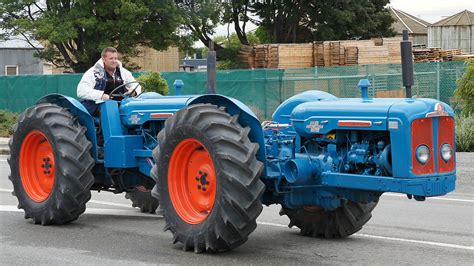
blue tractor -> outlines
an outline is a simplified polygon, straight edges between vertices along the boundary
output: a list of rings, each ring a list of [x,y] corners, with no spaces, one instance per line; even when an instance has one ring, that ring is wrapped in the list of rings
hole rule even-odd
[[[367,82],[363,80],[359,84],[362,90],[362,98],[339,98],[322,91],[308,91],[289,98],[278,107],[270,121],[259,121],[249,108],[237,100],[217,94],[193,96],[164,96],[154,93],[144,93],[136,97],[120,97],[100,103],[100,116],[92,117],[80,102],[72,98],[56,94],[46,96],[20,115],[9,144],[11,152],[9,161],[14,192],[26,217],[40,224],[64,224],[75,220],[84,212],[92,190],[123,192],[143,211],[154,212],[159,203],[166,223],[165,228],[173,233],[173,243],[181,243],[184,250],[218,252],[232,249],[244,243],[257,225],[256,220],[262,209],[262,205],[281,204],[281,215],[288,215],[291,225],[300,228],[303,235],[328,238],[343,238],[355,233],[371,218],[371,213],[383,192],[401,193],[418,200],[447,194],[455,188],[455,152],[453,110],[443,102],[422,98],[374,99],[367,96]]]

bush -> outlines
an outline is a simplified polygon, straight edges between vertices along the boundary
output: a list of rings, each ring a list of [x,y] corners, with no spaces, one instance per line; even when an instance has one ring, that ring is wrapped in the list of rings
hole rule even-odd
[[[466,68],[465,72],[461,78],[457,82],[457,88],[455,91],[455,95],[457,99],[461,104],[462,108],[464,114],[474,114],[474,59],[469,59],[466,63]]]
[[[462,152],[474,152],[474,118],[472,114],[468,115],[457,115],[456,118],[456,143],[457,151]]]
[[[156,72],[148,72],[138,77],[137,80],[143,82],[142,87],[143,91],[146,92],[155,92],[159,93],[163,95],[167,95],[169,91],[169,88],[167,82],[164,78],[161,77],[160,73]]]
[[[4,110],[0,110],[0,137],[10,137],[13,132],[12,128],[17,119],[17,114]]]

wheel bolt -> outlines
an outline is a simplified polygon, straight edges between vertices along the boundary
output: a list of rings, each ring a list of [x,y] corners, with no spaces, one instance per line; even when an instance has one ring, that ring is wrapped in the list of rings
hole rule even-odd
[[[204,187],[201,189],[204,191],[206,191],[206,188]]]
[[[197,189],[201,189],[201,185],[196,186],[199,188]]]
[[[199,177],[195,177],[195,180],[198,181],[200,180]]]

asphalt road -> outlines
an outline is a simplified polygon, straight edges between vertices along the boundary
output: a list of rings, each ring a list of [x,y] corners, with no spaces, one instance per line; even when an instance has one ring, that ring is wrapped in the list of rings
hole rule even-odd
[[[372,220],[358,233],[346,239],[340,240],[325,240],[300,236],[298,228],[287,228],[288,219],[278,215],[279,206],[266,207],[258,219],[258,227],[250,236],[246,243],[233,251],[221,254],[196,254],[182,251],[180,245],[172,245],[171,233],[163,232],[164,220],[156,215],[146,215],[131,207],[130,202],[121,195],[93,192],[92,199],[87,205],[87,211],[76,221],[70,224],[61,226],[48,226],[34,225],[31,221],[23,219],[23,212],[16,208],[17,199],[11,195],[12,186],[7,178],[9,171],[5,156],[0,156],[0,264],[54,264],[216,264],[369,264],[474,265],[474,205],[473,190],[474,168],[474,154],[461,153],[457,155],[458,179],[456,191],[444,197],[435,198],[422,202],[407,199],[404,195],[385,194],[374,211]]]

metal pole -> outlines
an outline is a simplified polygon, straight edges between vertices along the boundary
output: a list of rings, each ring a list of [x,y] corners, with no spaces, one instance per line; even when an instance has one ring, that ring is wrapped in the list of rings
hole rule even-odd
[[[207,58],[207,93],[212,94],[216,94],[216,53],[214,50],[214,45],[213,41],[209,41],[209,50]]]
[[[440,98],[440,62],[437,62],[437,99],[439,102]]]
[[[408,31],[403,29],[403,39],[400,44],[401,50],[401,61],[402,73],[403,85],[406,89],[406,97],[411,99],[412,95],[412,86],[414,82],[413,73],[413,62],[412,45],[408,38]]]

